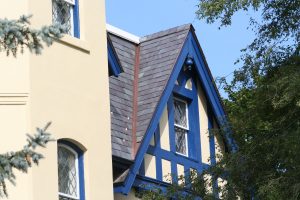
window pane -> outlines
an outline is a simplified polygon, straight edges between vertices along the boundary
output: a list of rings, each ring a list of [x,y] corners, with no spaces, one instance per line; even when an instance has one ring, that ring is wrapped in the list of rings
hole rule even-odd
[[[77,190],[78,181],[77,176],[76,161],[76,157],[74,153],[66,148],[59,146],[58,149],[58,174],[59,192],[65,194],[76,197],[78,197]],[[65,198],[61,198],[59,199],[63,199]]]
[[[175,99],[174,100],[174,123],[177,125],[181,126],[185,128],[188,128],[187,123],[187,119],[186,106],[187,106],[185,102],[179,101]]]
[[[176,148],[176,152],[186,155],[187,155],[187,134],[186,136],[187,131],[181,128],[175,126],[175,134]]]
[[[52,12],[52,19],[54,24],[56,23],[65,26],[66,30],[66,33],[72,35],[73,33],[73,11],[73,5],[70,4],[63,0],[52,0],[52,7],[53,5]]]

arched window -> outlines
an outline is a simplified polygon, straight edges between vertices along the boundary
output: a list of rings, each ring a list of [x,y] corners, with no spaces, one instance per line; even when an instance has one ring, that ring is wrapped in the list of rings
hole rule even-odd
[[[70,142],[62,140],[59,140],[58,143],[57,155],[58,159],[58,182],[59,196],[59,200],[84,200],[84,187],[83,156],[83,152],[77,146]]]

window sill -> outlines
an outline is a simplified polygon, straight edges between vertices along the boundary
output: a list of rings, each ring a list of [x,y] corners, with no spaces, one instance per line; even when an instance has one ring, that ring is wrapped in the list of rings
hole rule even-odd
[[[65,45],[69,46],[82,51],[86,53],[90,53],[90,47],[87,43],[87,42],[74,37],[69,35],[64,35],[63,37],[57,40],[57,42],[58,42]]]

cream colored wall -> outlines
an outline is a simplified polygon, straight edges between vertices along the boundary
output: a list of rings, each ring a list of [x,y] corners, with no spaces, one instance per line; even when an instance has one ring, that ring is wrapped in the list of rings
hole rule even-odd
[[[49,130],[55,139],[66,138],[71,138],[81,143],[87,150],[84,155],[86,200],[100,199],[113,199],[111,155],[110,127],[108,74],[106,44],[105,15],[105,7],[104,0],[93,0],[87,1],[79,0],[80,14],[80,39],[67,36],[49,48],[45,48],[42,55],[38,56],[26,53],[15,58],[7,58],[4,53],[0,53],[0,119],[7,124],[0,126],[1,134],[5,134],[5,144],[0,147],[1,152],[21,148],[25,143],[25,132],[33,131],[36,126],[43,126],[49,121],[53,121]],[[58,199],[57,166],[57,146],[55,142],[48,145],[46,149],[40,150],[46,158],[42,161],[38,167],[34,167],[27,175],[17,174],[17,187],[9,187],[10,200],[24,200],[53,200]],[[38,1],[34,0],[21,1],[17,0],[7,0],[0,5],[0,17],[16,18],[22,14],[30,13],[34,15],[31,21],[34,28],[46,24],[51,24],[51,0]]]
[[[177,164],[177,171],[178,177],[185,176],[184,170],[184,166],[183,165]],[[177,181],[179,182],[177,183],[182,184],[184,180],[181,179]]]
[[[145,154],[144,158],[144,162],[145,176],[156,179],[156,163],[155,156],[153,156],[149,154]]]
[[[25,133],[28,132],[30,119],[28,119],[29,113],[28,101],[29,85],[29,56],[26,51],[22,56],[20,53],[16,59],[11,54],[8,58],[5,52],[1,51],[0,54],[0,119],[1,123],[0,128],[0,133],[2,140],[0,147],[0,153],[4,153],[8,151],[13,151],[20,150],[25,145],[26,139]],[[26,174],[16,171],[14,171],[17,178],[16,187],[7,182],[7,188],[9,195],[9,199],[13,199],[17,200],[21,199],[28,200],[32,199],[32,174],[30,170],[28,174]],[[28,1],[10,0],[1,1],[0,12],[0,18],[17,19],[19,18],[21,14],[28,14]]]
[[[207,101],[204,93],[202,87],[201,87],[199,82],[197,82],[198,94],[198,100],[200,128],[200,135],[201,145],[202,161],[203,163],[210,164],[209,157],[210,159],[210,150],[209,139],[208,124],[207,105]]]
[[[166,182],[171,182],[172,179],[171,174],[172,176],[171,171],[171,161],[163,159],[162,160],[162,169],[163,181]]]
[[[169,134],[169,128],[168,115],[167,106],[166,106],[163,112],[162,116],[160,120],[159,126],[160,130],[160,138],[161,148],[165,150],[170,151],[170,147]]]

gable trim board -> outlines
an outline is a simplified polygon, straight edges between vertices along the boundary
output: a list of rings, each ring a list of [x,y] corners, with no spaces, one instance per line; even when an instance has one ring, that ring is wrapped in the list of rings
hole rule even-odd
[[[196,37],[192,25],[189,25],[189,31],[186,37],[182,47],[179,52],[175,63],[170,76],[157,104],[153,115],[146,131],[140,145],[136,155],[134,163],[129,170],[128,176],[123,184],[119,186],[114,188],[114,192],[120,192],[124,194],[128,194],[134,182],[138,172],[143,162],[144,156],[148,149],[150,152],[154,150],[149,145],[151,139],[157,130],[158,125],[164,109],[167,104],[169,99],[172,94],[175,82],[185,62],[187,57],[192,57],[194,61],[194,64],[197,74],[208,100],[208,105],[213,112],[220,126],[224,125],[224,119],[226,115],[216,88],[213,81],[212,77],[204,57],[202,50]],[[232,151],[235,149],[235,145],[229,134],[226,137],[227,144],[231,147]],[[162,150],[159,154],[167,156],[172,156],[171,153],[164,150]],[[204,164],[201,166],[196,166],[194,167],[200,171],[202,171],[201,167],[207,168],[209,165]],[[175,156],[179,162],[189,162],[185,157],[182,161],[179,156]],[[172,173],[177,171],[177,166],[172,166]],[[196,163],[191,161],[190,166],[194,166]]]

